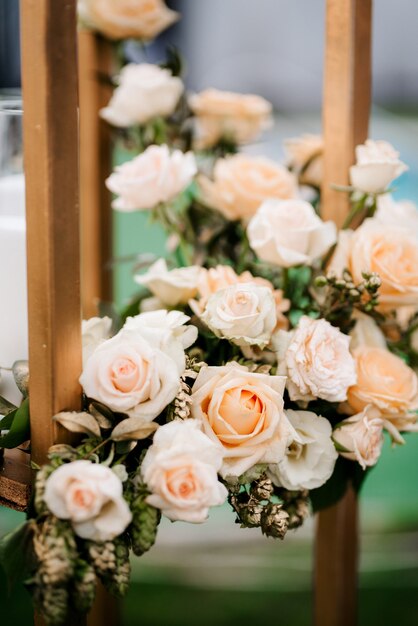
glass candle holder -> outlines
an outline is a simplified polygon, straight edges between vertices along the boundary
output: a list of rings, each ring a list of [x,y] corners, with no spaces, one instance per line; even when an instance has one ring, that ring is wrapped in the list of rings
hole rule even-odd
[[[1,296],[0,317],[0,395],[17,404],[20,402],[21,396],[15,384],[11,368],[16,361],[28,359],[28,331],[26,265],[25,182],[23,167],[23,134],[22,130],[23,114],[21,98],[7,96],[6,98],[0,94],[0,292]]]

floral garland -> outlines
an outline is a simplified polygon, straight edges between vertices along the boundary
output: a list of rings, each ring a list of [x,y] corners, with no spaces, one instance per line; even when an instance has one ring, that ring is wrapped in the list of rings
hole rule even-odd
[[[356,150],[357,161],[350,170],[351,186],[340,191],[350,194],[352,209],[341,232],[321,218],[322,138],[309,135],[286,142],[287,164],[238,152],[238,146],[253,141],[271,122],[271,105],[261,97],[209,90],[186,98],[180,77],[178,56],[172,54],[165,66],[125,64],[119,75],[113,96],[100,115],[115,128],[115,138],[131,150],[134,158],[116,168],[105,184],[116,196],[112,206],[119,211],[147,210],[169,233],[167,259],[158,259],[134,277],[142,290],[121,315],[83,321],[83,412],[60,412],[53,420],[80,436],[78,445],[54,445],[49,452],[49,463],[38,470],[27,522],[1,542],[2,561],[10,573],[17,553],[27,552],[21,571],[48,625],[63,624],[69,607],[83,614],[92,606],[97,579],[119,597],[129,586],[129,554],[141,555],[154,545],[161,514],[174,521],[205,522],[210,508],[228,500],[241,527],[258,527],[264,535],[283,539],[287,531],[299,527],[310,513],[338,500],[351,482],[358,489],[366,473],[379,460],[385,429],[396,444],[406,443],[401,433],[417,430],[418,382],[414,368],[418,363],[418,214],[415,206],[391,198],[389,185],[407,168],[387,142],[369,140]],[[150,39],[177,17],[160,1],[137,2],[138,21],[131,17],[131,2],[107,3],[81,0],[80,11],[83,21],[114,40],[134,36]],[[1,446],[12,447],[26,439],[27,399],[18,410],[4,401]],[[26,391],[21,363],[15,373],[22,391]]]

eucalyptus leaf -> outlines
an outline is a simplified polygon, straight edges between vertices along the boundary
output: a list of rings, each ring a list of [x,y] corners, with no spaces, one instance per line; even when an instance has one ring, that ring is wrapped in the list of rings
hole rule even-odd
[[[29,400],[25,398],[20,407],[7,416],[9,423],[11,418],[14,418],[10,424],[7,434],[0,437],[0,448],[15,448],[30,438]]]
[[[26,578],[30,568],[31,554],[31,546],[33,525],[33,521],[26,521],[0,539],[0,562],[6,574],[8,583],[9,590],[10,592],[15,583]]]
[[[127,441],[132,440],[145,439],[157,430],[158,426],[155,422],[147,422],[143,417],[129,417],[118,424],[113,430],[110,436],[114,441]]]
[[[96,403],[91,403],[89,406],[89,411],[90,413],[98,423],[99,427],[105,430],[112,428],[114,421],[113,414],[109,411],[107,415],[94,404]],[[108,417],[109,414],[112,415],[113,420]]]
[[[71,432],[80,433],[85,433],[97,437],[101,436],[100,428],[95,418],[90,413],[84,412],[60,412],[52,418],[55,421]]]
[[[19,360],[14,362],[12,366],[12,371],[15,383],[19,390],[25,398],[28,396],[29,386],[29,362],[26,360]]]

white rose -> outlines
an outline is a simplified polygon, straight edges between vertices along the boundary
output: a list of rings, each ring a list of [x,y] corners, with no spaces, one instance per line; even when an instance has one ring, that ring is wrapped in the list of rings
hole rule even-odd
[[[146,498],[148,503],[159,509],[171,520],[180,520],[195,523],[205,522],[210,507],[223,504],[227,496],[227,489],[219,482],[217,473],[222,463],[222,448],[214,443],[201,431],[199,423],[193,420],[179,421],[177,420],[160,427],[154,436],[153,443],[146,453],[141,468],[142,477],[152,494]]]
[[[106,316],[102,318],[98,317],[93,317],[87,320],[82,320],[82,343],[83,363],[85,363],[99,344],[110,337],[110,335],[112,324],[112,320]]]
[[[160,203],[171,201],[189,185],[197,171],[194,155],[190,152],[185,154],[178,149],[170,153],[167,145],[157,146],[152,144],[144,152],[130,161],[116,167],[113,173],[107,178],[106,183],[108,189],[119,196],[111,205],[116,209],[122,211],[131,211],[145,209],[152,209]]]
[[[317,187],[321,186],[323,175],[323,154],[324,146],[322,137],[318,135],[308,134],[304,134],[299,137],[285,139],[284,146],[286,157],[288,167],[297,174],[301,184],[311,185]]]
[[[332,475],[338,455],[332,440],[332,428],[328,420],[309,411],[299,411],[287,410],[286,415],[296,432],[297,437],[290,445],[283,459],[276,465],[269,466],[269,475],[275,484],[290,490],[315,489],[324,484]]]
[[[192,415],[203,423],[204,432],[216,443],[222,445],[224,457],[220,473],[223,477],[232,476],[239,476],[258,463],[277,463],[284,457],[287,447],[296,435],[285,414],[283,406],[284,377],[257,373],[250,373],[247,368],[232,362],[224,366],[202,368],[193,386],[191,410]]]
[[[390,194],[386,194],[377,197],[377,210],[374,217],[376,221],[388,227],[403,228],[407,229],[409,232],[418,236],[418,209],[417,205],[410,201],[395,201]]]
[[[314,260],[322,257],[337,240],[336,226],[332,221],[324,222],[317,216],[311,204],[302,200],[276,200],[272,199],[264,202],[250,221],[247,230],[250,246],[261,260],[284,267],[290,267],[303,264],[312,264]]]
[[[71,521],[75,533],[82,538],[100,542],[112,540],[123,532],[131,522],[132,516],[127,503],[123,497],[123,490],[121,481],[110,468],[84,460],[78,460],[58,467],[48,478],[45,485],[44,500],[51,513],[60,519],[66,519]]]
[[[261,131],[271,126],[271,119],[272,105],[266,100],[258,95],[234,93],[215,89],[208,89],[198,94],[193,94],[189,99],[189,105],[196,118],[197,144],[198,148],[207,148],[214,145],[223,138],[230,139],[238,143],[247,143],[257,138]]]
[[[194,325],[187,325],[191,318],[180,311],[160,309],[142,313],[136,316],[127,318],[124,328],[130,330],[136,330],[156,347],[166,352],[170,352],[174,356],[178,349],[172,347],[175,342],[180,346],[183,353],[181,358],[175,359],[181,364],[184,360],[184,350],[191,346],[196,340],[198,332]]]
[[[356,164],[350,167],[350,181],[352,186],[356,189],[362,192],[371,194],[383,192],[393,180],[400,176],[400,175],[409,168],[399,159],[399,153],[394,149],[392,145],[385,141],[375,141],[368,139],[365,144],[356,146]]]
[[[124,328],[114,337],[99,345],[84,366],[80,381],[86,395],[104,404],[114,411],[126,413],[130,416],[141,417],[146,421],[153,421],[176,396],[180,383],[180,377],[184,370],[184,353],[179,347],[177,342],[171,341],[164,346],[164,350],[156,347],[153,335],[147,339],[137,330]]]
[[[255,283],[239,283],[220,290],[209,297],[201,318],[216,335],[230,340],[237,345],[255,345],[264,346],[268,344],[277,323],[276,304],[272,291],[267,287],[261,286]]]
[[[149,40],[155,37],[178,19],[180,15],[166,6],[162,0],[78,0],[78,12],[80,20],[88,26],[100,32],[107,38],[116,40],[131,38]]]
[[[165,259],[158,259],[149,269],[145,274],[135,275],[135,280],[138,284],[143,285],[149,289],[164,305],[172,307],[181,304],[187,304],[190,299],[196,296],[198,287],[199,279],[202,268],[198,266],[192,266],[168,270]]]
[[[347,399],[348,388],[355,384],[357,380],[354,360],[349,351],[350,337],[340,332],[338,328],[334,327],[325,319],[315,320],[304,315],[300,320],[296,329],[290,332],[279,331],[274,340],[278,356],[279,373],[287,376],[287,386],[291,400],[306,402],[319,398],[332,402],[341,402]]]
[[[120,74],[117,86],[108,105],[100,110],[100,116],[113,126],[120,127],[127,127],[139,124],[143,124],[157,117],[167,117],[173,113],[183,91],[183,84],[180,78],[173,76],[169,70],[161,68],[156,65],[144,63],[140,64],[130,63],[123,67]]]
[[[379,459],[384,441],[383,434],[385,423],[379,416],[379,412],[370,405],[364,408],[361,412],[340,423],[333,433],[334,441],[347,450],[346,452],[340,451],[341,456],[359,463],[364,470],[369,466],[375,465]]]

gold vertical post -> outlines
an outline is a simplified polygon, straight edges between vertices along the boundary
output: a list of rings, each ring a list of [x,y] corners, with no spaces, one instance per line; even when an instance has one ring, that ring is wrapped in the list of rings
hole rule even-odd
[[[78,115],[76,43],[76,0],[21,0],[21,33],[22,67],[27,224],[30,396],[32,460],[39,465],[45,462],[48,449],[63,434],[56,432],[51,417],[59,410],[80,408],[81,391],[78,381],[81,368],[81,339],[78,188]],[[68,624],[83,625],[83,620],[70,618]],[[35,615],[35,623],[39,626],[44,623],[41,615]]]
[[[321,214],[325,220],[333,219],[340,228],[349,212],[349,196],[332,188],[332,184],[349,184],[348,172],[355,159],[355,146],[364,142],[368,135],[368,128],[371,92],[371,44],[372,0],[327,0],[323,126],[325,148],[324,159],[324,176],[321,199]],[[315,588],[314,617],[315,626],[354,626],[357,619],[358,512],[358,504],[355,492],[351,485],[341,501],[318,514],[315,547],[315,561],[314,584]]]
[[[323,102],[323,131],[325,147],[324,164],[324,174],[321,197],[321,214],[324,220],[332,219],[341,227],[349,209],[349,198],[347,193],[343,193],[332,188],[333,184],[345,185],[349,183],[349,167],[353,164],[355,146],[364,142],[368,134],[368,129],[371,93],[371,24],[372,0],[327,0],[324,97]]]
[[[111,131],[109,125],[99,118],[99,112],[108,102],[112,94],[112,86],[110,80],[113,67],[113,44],[87,29],[81,29],[78,36],[79,50],[80,131],[80,193],[81,215],[81,256],[82,278],[82,311],[85,318],[97,315],[97,306],[100,301],[112,301],[112,277],[109,264],[112,254],[111,224],[112,220],[110,204],[110,194],[103,183],[111,171]]]

